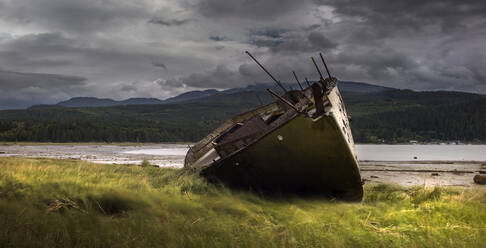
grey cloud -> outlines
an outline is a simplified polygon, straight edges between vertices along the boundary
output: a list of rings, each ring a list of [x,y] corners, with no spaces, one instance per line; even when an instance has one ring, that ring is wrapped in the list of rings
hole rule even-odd
[[[403,29],[420,30],[431,24],[437,24],[445,31],[451,31],[461,27],[466,27],[468,21],[478,17],[484,20],[486,11],[486,4],[484,1],[468,0],[433,0],[429,1],[415,0],[400,0],[396,1],[378,0],[351,0],[347,1],[331,0],[315,0],[317,3],[334,7],[334,12],[344,17],[355,17],[371,25],[376,25],[376,27],[386,27],[390,33],[394,33],[398,29]]]
[[[142,96],[165,98],[184,91],[199,88],[227,88],[258,82],[267,82],[271,80],[242,53],[249,49],[281,81],[293,81],[291,71],[295,70],[302,77],[316,78],[317,74],[309,57],[316,56],[322,51],[333,74],[343,80],[365,81],[403,88],[424,89],[450,89],[486,92],[486,44],[486,1],[433,0],[429,1],[410,0],[345,0],[271,0],[267,1],[211,0],[156,1],[104,0],[69,1],[65,0],[24,0],[20,1],[0,0],[0,68],[5,71],[78,75],[88,80],[67,80],[66,86],[48,86],[63,89],[53,97],[47,87],[32,85],[20,88],[2,81],[2,91],[28,102],[80,95],[86,95],[115,98]],[[168,64],[170,71],[162,70]]]
[[[484,44],[479,44],[478,39],[485,39],[486,15],[486,2],[469,0],[465,1],[451,0],[412,1],[358,0],[340,1],[336,0],[315,0],[317,4],[330,6],[339,20],[333,23],[323,23],[323,27],[332,34],[332,41],[340,44],[338,49],[330,54],[330,59],[334,61],[335,67],[345,78],[373,82],[386,82],[391,86],[402,88],[425,89],[453,89],[469,91],[479,90],[484,92],[486,82],[483,71],[478,69],[478,65],[486,66],[481,61],[485,61]]]
[[[194,73],[188,76],[181,78],[177,80],[179,86],[183,85],[188,87],[197,88],[217,88],[222,89],[226,88],[239,87],[246,85],[252,82],[254,82],[255,78],[248,78],[247,75],[242,74],[237,70],[230,69],[226,66],[222,65],[218,65],[216,68],[199,73]]]
[[[189,76],[183,79],[183,83],[189,86],[201,88],[207,88],[205,87],[214,88],[228,88],[240,84],[247,83],[242,81],[238,74],[231,70],[225,66],[219,65],[213,70],[208,71],[201,73],[196,73]]]
[[[275,47],[280,45],[285,42],[284,41],[280,39],[254,39],[250,41],[250,43],[255,45],[258,47]]]
[[[15,43],[9,44],[12,46],[23,49],[24,48],[30,49],[31,48],[39,49],[40,48],[49,48],[50,50],[55,49],[62,49],[73,44],[73,40],[65,37],[59,32],[52,33],[46,33],[30,34],[22,36],[15,40]]]
[[[424,58],[417,54],[415,59],[410,55],[395,51],[389,48],[376,48],[372,49],[358,48],[354,49],[350,49],[338,54],[333,54],[327,57],[327,61],[333,74],[348,80],[382,83],[388,86],[402,88],[428,90],[436,90],[440,89],[451,90],[457,90],[473,92],[477,91],[484,92],[485,86],[485,81],[478,78],[482,77],[474,70],[475,63],[466,62],[458,65],[454,59],[450,60],[446,57],[442,57],[442,61],[431,58]]]
[[[250,43],[257,46],[258,47],[274,47],[279,45],[283,43],[284,42],[284,38],[282,37],[284,34],[289,32],[290,31],[286,29],[272,28],[262,28],[260,29],[250,29],[249,31]]]
[[[215,41],[230,41],[230,39],[229,38],[224,36],[220,36],[214,35],[215,36],[210,36],[209,39]]]
[[[34,26],[48,27],[71,32],[89,32],[101,30],[135,20],[143,18],[147,13],[146,6],[139,2],[135,3],[131,1],[117,0],[106,0],[102,1],[92,0],[75,1],[55,0],[36,0],[34,1],[11,1],[5,2],[3,7],[0,10],[0,17],[4,19],[14,20],[18,23]]]
[[[239,66],[238,73],[239,73],[245,77],[250,78],[257,78],[262,72],[260,68],[257,65],[253,64],[248,64],[246,63]]]
[[[162,89],[173,88],[182,88],[186,87],[186,85],[182,80],[174,78],[168,79],[164,79],[160,78],[154,81],[157,85],[159,85]]]
[[[332,57],[332,61],[344,64],[351,65],[362,66],[368,68],[372,71],[379,70],[386,68],[405,69],[412,68],[418,66],[415,62],[406,55],[402,53],[396,52],[389,48],[384,48],[362,49],[355,48],[357,49],[350,49],[343,52]]]
[[[157,62],[153,61],[152,64],[153,66],[165,69],[166,71],[167,69],[167,68],[165,64],[161,62]]]
[[[34,34],[22,36],[18,38],[4,42],[0,48],[0,67],[3,63],[3,67],[10,67],[12,66],[21,68],[27,66],[44,66],[48,67],[67,66],[73,63],[67,58],[60,58],[52,55],[63,53],[69,53],[73,51],[72,46],[77,42],[63,37],[60,33],[45,33],[43,34]],[[38,55],[45,54],[52,56],[47,57]]]
[[[195,88],[216,88],[221,89],[239,87],[243,87],[250,84],[261,82],[268,82],[272,80],[269,77],[259,66],[252,62],[250,63],[242,63],[239,67],[234,69],[223,65],[219,65],[212,69],[201,73],[194,73],[186,77],[178,78],[177,82],[185,86]],[[301,68],[300,66],[293,68],[293,65],[289,61],[273,58],[265,60],[258,58],[271,73],[277,78],[283,82],[288,82],[294,78],[291,73],[292,69]]]
[[[253,36],[263,36],[271,38],[281,38],[283,34],[289,32],[290,30],[282,28],[265,28],[261,29],[251,29],[250,31],[250,35]]]
[[[159,61],[167,59],[162,56],[156,56],[147,51],[127,50],[114,46],[106,47],[104,46],[96,47],[78,40],[69,38],[59,33],[40,33],[42,34],[28,35],[5,41],[0,48],[0,67],[5,68],[12,68],[16,70],[23,70],[28,69],[38,71],[52,70],[55,67],[66,67],[71,68],[76,65],[77,70],[84,70],[93,72],[102,68],[98,66],[101,65],[107,70],[119,70],[118,76],[133,74],[132,70],[141,74],[149,72],[153,74],[158,72],[153,66],[160,67],[165,64]],[[151,66],[146,65],[147,62],[151,63]]]
[[[77,91],[84,92],[84,95],[117,98],[133,97],[129,93],[128,88],[120,86],[137,80],[147,82],[136,89],[138,90],[130,92],[136,96],[159,97],[168,97],[167,92],[162,92],[150,84],[156,79],[168,74],[167,70],[160,70],[161,66],[166,65],[166,61],[175,65],[173,72],[177,72],[179,68],[184,68],[181,63],[186,65],[200,64],[201,59],[195,58],[186,63],[183,57],[167,56],[163,54],[157,55],[151,49],[127,49],[123,46],[119,47],[116,42],[107,46],[99,46],[95,43],[87,43],[71,38],[59,33],[39,34],[6,38],[0,41],[0,68],[11,71],[20,71],[50,73],[77,74],[89,79],[82,89],[76,90],[63,91],[63,99],[78,95]],[[39,103],[45,103],[45,99],[51,99],[49,91],[37,91]],[[15,94],[27,96],[18,89],[12,87],[12,92],[19,91]],[[8,80],[14,84],[16,80]],[[28,95],[34,95],[33,90]],[[6,82],[1,83],[6,86]]]
[[[54,103],[67,97],[73,94],[78,94],[85,91],[86,83],[86,79],[82,77],[51,74],[27,73],[8,71],[0,71],[0,90],[2,93],[0,97],[0,109],[27,107],[34,104],[45,103]]]
[[[137,88],[133,85],[123,84],[121,87],[121,91],[129,92],[133,92],[137,90]]]
[[[325,50],[328,51],[337,47],[337,44],[331,41],[322,34],[323,33],[313,31],[308,34],[304,33],[293,33],[288,35],[284,35],[281,39],[277,40],[280,42],[276,43],[275,42],[270,47],[270,51],[274,53],[281,53],[288,54],[303,53],[301,52],[310,53],[317,52]],[[259,44],[264,44],[261,40]]]
[[[309,1],[279,0],[268,0],[264,1],[252,0],[245,1],[235,0],[202,0],[197,3],[197,10],[205,16],[211,18],[239,18],[261,20],[268,20],[299,9],[306,5]]]
[[[327,38],[321,33],[317,32],[311,32],[308,36],[308,40],[312,45],[313,46],[318,49],[328,49],[337,47],[337,44],[333,42]]]
[[[191,21],[190,19],[180,19],[182,20],[174,19],[166,19],[158,18],[154,18],[148,21],[148,22],[152,24],[156,24],[166,26],[180,26],[185,24]]]
[[[304,27],[303,26],[303,30],[308,31],[313,31],[321,27],[321,24],[312,24],[312,25]]]
[[[0,71],[0,88],[4,90],[11,89],[20,89],[32,86],[36,87],[47,88],[68,87],[77,86],[81,86],[85,85],[86,78],[74,76],[70,76],[51,74],[30,73],[26,73],[9,71]]]

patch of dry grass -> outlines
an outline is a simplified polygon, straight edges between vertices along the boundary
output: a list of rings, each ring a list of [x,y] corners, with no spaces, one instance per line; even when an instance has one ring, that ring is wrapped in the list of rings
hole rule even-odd
[[[348,203],[312,198],[267,198],[248,192],[235,192],[224,187],[212,185],[189,171],[136,166],[112,165],[102,165],[74,160],[0,158],[0,246],[5,247],[160,247],[484,247],[486,240],[486,190],[479,188],[426,188],[420,187],[406,188],[390,185],[366,185],[363,203]]]

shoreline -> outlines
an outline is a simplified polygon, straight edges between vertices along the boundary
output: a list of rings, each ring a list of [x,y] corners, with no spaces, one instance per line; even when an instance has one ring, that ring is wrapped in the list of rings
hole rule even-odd
[[[0,146],[10,146],[14,145],[25,146],[33,146],[40,145],[38,146],[47,145],[72,145],[76,146],[91,145],[104,145],[127,146],[143,146],[147,145],[168,144],[193,144],[197,142],[182,141],[180,142],[131,142],[44,142],[22,141],[17,142],[11,141],[0,141]],[[425,145],[439,145],[443,146],[466,145],[486,145],[486,143],[480,143],[472,142],[468,143],[456,142],[452,143],[448,142],[432,142],[428,143],[355,143],[355,145],[367,146],[370,145],[376,146],[387,145],[399,146],[404,145],[418,146]]]
[[[486,146],[452,145],[431,145],[425,150],[426,146],[415,149],[418,145],[408,145],[406,149],[395,149],[405,147],[398,145],[375,145],[371,146],[358,144],[357,149],[362,179],[366,182],[389,183],[407,186],[427,185],[434,186],[458,186],[469,187],[474,186],[473,177],[477,174],[486,174],[486,159],[481,155]],[[114,164],[139,165],[146,159],[150,164],[160,167],[183,168],[185,154],[188,148],[189,143],[159,143],[153,144],[141,143],[72,143],[68,144],[62,143],[17,143],[3,146],[0,142],[0,159],[5,157],[34,158],[71,159],[101,164]],[[449,148],[440,153],[434,153],[437,149],[442,147]],[[446,159],[430,160],[426,157],[444,158]],[[452,154],[452,158],[481,158],[479,159],[450,159]],[[467,152],[459,154],[460,149]],[[416,156],[420,159],[412,159]]]

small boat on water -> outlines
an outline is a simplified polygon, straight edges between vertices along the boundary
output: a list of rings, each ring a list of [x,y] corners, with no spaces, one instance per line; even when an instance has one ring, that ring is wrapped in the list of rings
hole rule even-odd
[[[316,62],[312,59],[320,76],[320,80],[311,84],[306,79],[307,87],[303,87],[294,73],[301,90],[288,90],[265,69],[251,54],[246,52],[285,92],[282,96],[267,88],[268,92],[276,97],[276,101],[235,116],[225,122],[211,133],[189,149],[185,159],[185,167],[200,169],[202,175],[211,180],[222,182],[230,187],[252,189],[257,191],[316,195],[347,200],[362,200],[363,188],[352,135],[349,123],[350,118],[347,114],[343,100],[337,86],[338,80],[331,76],[322,55],[320,55],[328,75],[327,79],[323,77]]]

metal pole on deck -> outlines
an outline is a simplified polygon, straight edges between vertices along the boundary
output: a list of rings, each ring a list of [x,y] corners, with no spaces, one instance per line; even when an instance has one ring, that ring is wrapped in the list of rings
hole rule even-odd
[[[290,102],[286,99],[279,95],[275,92],[270,89],[267,88],[266,90],[271,94],[276,97],[283,102],[289,106],[297,112],[299,113],[302,112],[298,110],[297,107]]]
[[[320,79],[324,80],[322,79],[324,79],[320,70],[318,67],[318,66],[315,61],[313,57],[311,57],[312,60],[320,76]]]
[[[324,65],[328,75],[330,79],[332,78],[329,70],[326,63],[325,62],[324,58],[323,57],[322,53],[319,53],[322,61]]]
[[[299,86],[302,91],[304,90],[299,80],[298,79],[296,74],[295,71],[292,71],[295,78]]]

